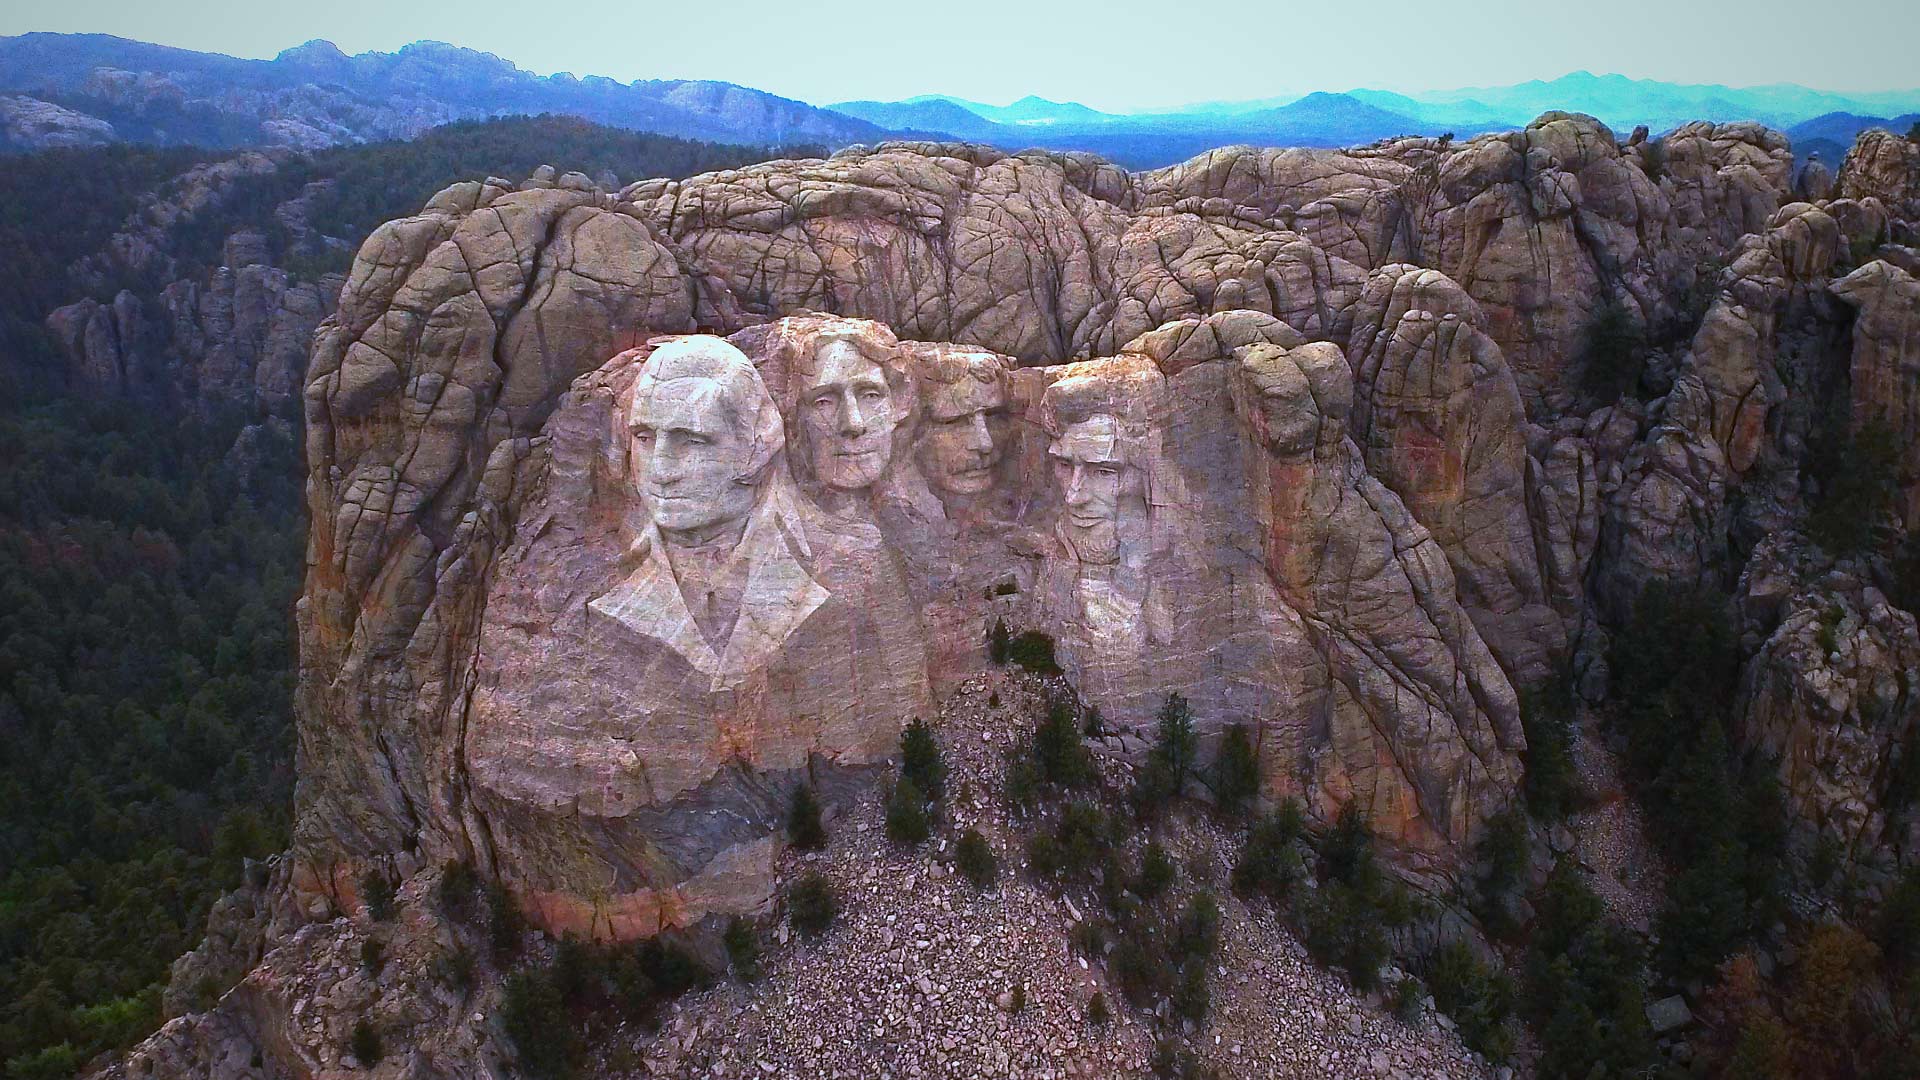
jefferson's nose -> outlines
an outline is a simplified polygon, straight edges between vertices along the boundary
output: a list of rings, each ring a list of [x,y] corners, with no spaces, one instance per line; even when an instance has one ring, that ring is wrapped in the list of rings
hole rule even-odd
[[[867,415],[862,411],[857,397],[849,395],[843,399],[841,413],[840,433],[848,437],[852,437],[864,434],[868,426]]]

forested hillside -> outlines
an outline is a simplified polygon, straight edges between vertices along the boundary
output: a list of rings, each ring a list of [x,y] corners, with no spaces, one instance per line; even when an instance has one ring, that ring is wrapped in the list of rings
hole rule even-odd
[[[0,746],[0,1077],[66,1077],[97,1052],[132,1042],[156,1027],[170,962],[197,942],[212,902],[239,882],[243,859],[278,852],[286,840],[292,793],[292,607],[300,589],[304,529],[296,410],[102,396],[72,384],[43,324],[49,310],[89,295],[108,301],[122,288],[150,299],[172,280],[203,280],[219,266],[228,236],[241,229],[263,233],[273,260],[299,281],[346,268],[358,239],[379,222],[415,211],[435,190],[457,179],[526,174],[544,163],[606,179],[689,174],[754,161],[762,152],[614,130],[571,119],[522,118],[448,125],[417,140],[279,156],[271,170],[243,177],[197,214],[157,215],[174,176],[219,156],[202,150],[119,147],[37,153],[0,172]],[[136,274],[110,259],[74,267],[135,225],[162,250]],[[296,231],[277,210],[302,194],[307,216]]]

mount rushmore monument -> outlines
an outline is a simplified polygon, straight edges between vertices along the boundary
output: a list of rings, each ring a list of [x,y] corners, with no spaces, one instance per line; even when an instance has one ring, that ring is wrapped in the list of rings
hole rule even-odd
[[[1356,803],[1406,864],[1446,870],[1515,791],[1524,751],[1518,692],[1567,667],[1588,694],[1605,685],[1605,629],[1647,580],[1723,581],[1733,537],[1788,521],[1809,396],[1839,373],[1905,437],[1904,505],[1911,523],[1913,412],[1891,371],[1911,366],[1913,148],[1869,134],[1817,201],[1799,201],[1785,139],[1754,124],[1689,124],[1652,145],[1575,114],[1548,114],[1522,131],[1468,140],[1402,139],[1345,151],[1230,149],[1137,175],[1087,156],[908,142],[605,191],[576,174],[459,183],[369,237],[316,340],[305,389],[312,538],[302,632],[295,895],[353,910],[363,868],[473,861],[548,930],[626,939],[765,906],[787,800],[801,782],[839,800],[897,749],[900,731],[985,667],[992,626],[1049,634],[1067,678],[1108,723],[1110,753],[1138,754],[1169,692],[1191,701],[1204,753],[1234,724],[1252,730],[1265,797],[1295,796],[1321,821]],[[1585,332],[1604,307],[1664,345],[1649,368],[1656,403],[1581,404]],[[1796,745],[1806,713],[1785,670],[1753,682],[1774,744]],[[1865,778],[1789,779],[1795,798],[1842,804]]]

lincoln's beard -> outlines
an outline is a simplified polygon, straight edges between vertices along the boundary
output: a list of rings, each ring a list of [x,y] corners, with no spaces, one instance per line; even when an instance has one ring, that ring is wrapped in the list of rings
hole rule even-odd
[[[1098,565],[1107,565],[1118,561],[1120,547],[1116,522],[1106,521],[1091,525],[1081,525],[1068,521],[1063,523],[1065,536],[1078,559],[1083,563]]]

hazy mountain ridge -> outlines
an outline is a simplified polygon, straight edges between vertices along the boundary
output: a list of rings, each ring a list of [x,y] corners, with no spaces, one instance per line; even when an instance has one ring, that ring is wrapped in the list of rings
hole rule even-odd
[[[327,41],[311,41],[266,60],[241,59],[101,35],[29,34],[0,40],[0,151],[112,142],[223,147],[285,145],[306,149],[411,136],[453,119],[554,112],[626,129],[745,144],[818,143],[832,148],[902,136],[962,139],[1012,150],[1030,147],[1094,152],[1130,168],[1159,167],[1224,144],[1336,147],[1403,135],[1473,134],[1522,126],[1543,112],[1589,112],[1623,134],[1642,124],[1657,133],[1694,120],[1754,120],[1785,130],[1838,112],[1861,119],[1861,127],[1803,137],[1822,150],[1842,148],[1858,130],[1882,124],[1903,131],[1896,114],[1920,111],[1920,90],[1845,94],[1785,84],[1737,88],[1575,72],[1553,80],[1408,93],[1362,88],[1237,101],[1208,101],[1120,114],[1031,94],[1003,106],[934,93],[894,101],[854,100],[819,106],[720,81],[615,80],[599,76],[535,75],[498,56],[437,42],[417,42],[390,53],[346,54]]]
[[[211,145],[287,145],[310,149],[413,135],[450,120],[517,114],[563,113],[611,126],[693,138],[765,145],[809,141],[839,145],[882,138],[887,132],[862,120],[745,87],[720,82],[669,80],[621,82],[598,76],[536,76],[495,55],[437,42],[417,42],[394,52],[347,55],[327,41],[314,41],[286,50],[273,60],[249,60],[166,47],[104,35],[30,34],[0,39],[0,88],[111,124],[115,131],[66,141]],[[12,149],[37,149],[36,128],[6,123]]]

